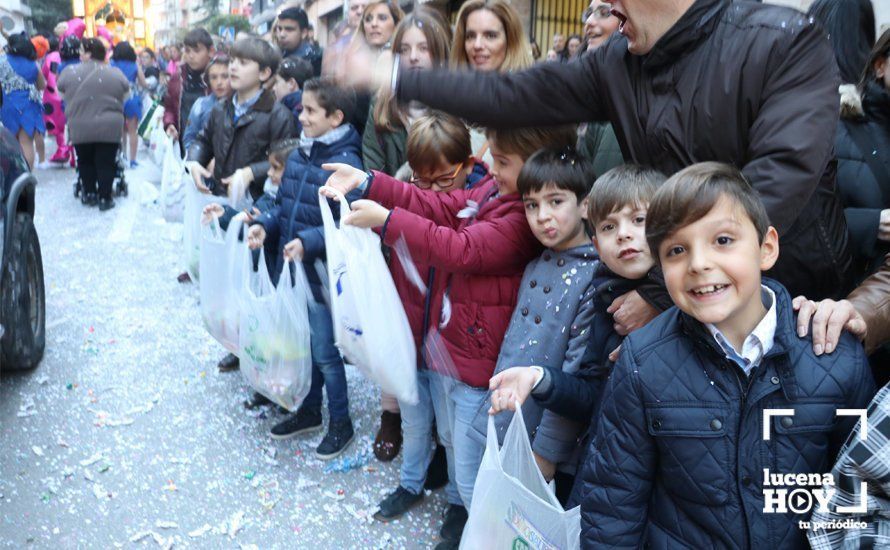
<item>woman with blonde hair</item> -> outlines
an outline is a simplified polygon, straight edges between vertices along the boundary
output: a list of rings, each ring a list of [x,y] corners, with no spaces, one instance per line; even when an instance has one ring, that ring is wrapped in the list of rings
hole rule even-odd
[[[397,25],[405,18],[405,14],[396,0],[379,0],[368,2],[362,13],[358,28],[353,37],[346,54],[347,59],[355,56],[364,50],[371,51],[371,64],[375,62],[379,54],[389,49]],[[371,94],[363,92],[358,92],[355,112],[350,122],[356,127],[360,134],[364,135],[369,113],[369,106],[371,102]]]
[[[463,4],[458,14],[454,34],[453,47],[451,53],[451,65],[455,68],[469,67],[481,71],[511,72],[527,68],[533,64],[530,45],[518,13],[506,0],[472,0]]]
[[[393,0],[379,0],[369,2],[364,9],[358,29],[353,40],[366,45],[379,53],[389,48],[397,25],[405,18],[405,14],[397,2]]]
[[[507,72],[518,71],[529,67],[534,63],[529,42],[518,13],[506,0],[471,0],[463,4],[457,16],[451,53],[451,67],[456,68],[470,68],[474,70],[486,72],[490,71]],[[488,144],[483,131],[477,128],[471,128],[472,147],[476,157],[482,159],[490,165],[493,160],[488,150]]]

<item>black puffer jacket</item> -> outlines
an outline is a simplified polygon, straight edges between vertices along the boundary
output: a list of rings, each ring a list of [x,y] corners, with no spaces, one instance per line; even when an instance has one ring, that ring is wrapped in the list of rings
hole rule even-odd
[[[668,174],[700,161],[720,161],[739,166],[761,196],[782,240],[782,254],[772,274],[793,292],[817,298],[842,295],[850,287],[850,261],[845,220],[835,187],[834,136],[837,128],[838,72],[830,44],[822,32],[801,13],[790,9],[746,1],[697,0],[646,56],[630,55],[625,37],[615,34],[606,44],[576,62],[539,64],[523,72],[503,74],[489,73],[401,72],[396,93],[401,101],[415,99],[435,109],[441,109],[486,126],[514,127],[610,120],[626,160],[652,166]]]
[[[233,174],[238,168],[251,167],[254,177],[250,192],[254,198],[261,196],[264,181],[269,168],[268,157],[271,145],[277,141],[295,136],[293,116],[288,109],[276,101],[272,91],[264,91],[256,103],[234,123],[234,106],[231,99],[218,102],[214,107],[203,130],[199,134],[188,151],[188,160],[198,162],[205,167],[212,159],[216,159],[213,176],[216,183]],[[218,185],[213,189],[215,194],[225,194],[224,186]]]
[[[836,143],[838,162],[838,187],[841,195],[850,236],[851,251],[854,259],[854,269],[858,278],[863,278],[879,267],[886,253],[890,251],[890,243],[877,239],[881,211],[890,207],[890,92],[876,83],[868,83],[860,99],[854,88],[845,86],[842,95],[841,118],[838,128]]]
[[[861,343],[844,332],[834,353],[815,356],[811,336],[799,338],[796,333],[796,321],[788,292],[773,280],[762,281],[775,292],[776,324],[774,344],[747,377],[740,367],[726,357],[704,325],[674,307],[623,340],[622,351],[604,390],[597,430],[576,489],[582,497],[582,548],[723,549],[808,549],[805,532],[797,523],[809,515],[793,513],[765,513],[765,471],[784,474],[827,473],[857,418],[835,415],[837,409],[866,407],[876,390]],[[770,438],[764,439],[764,411],[768,409],[792,409],[794,414],[768,417]]]

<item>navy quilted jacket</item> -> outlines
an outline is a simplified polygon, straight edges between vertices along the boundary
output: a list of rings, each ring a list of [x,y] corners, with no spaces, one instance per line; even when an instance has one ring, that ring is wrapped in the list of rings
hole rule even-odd
[[[281,251],[288,242],[299,237],[303,244],[307,280],[316,287],[321,284],[313,266],[316,259],[326,260],[324,234],[320,208],[318,191],[326,182],[331,172],[320,169],[324,163],[344,163],[362,169],[361,138],[352,126],[341,139],[329,144],[315,142],[308,156],[299,148],[293,151],[288,158],[282,180],[276,195],[275,206],[257,219],[263,225],[267,233],[266,241],[277,242],[278,260],[273,278],[277,279],[283,263]],[[335,220],[339,218],[339,205],[333,201],[329,201]],[[347,196],[349,203],[361,197],[358,190]]]
[[[581,543],[584,548],[782,548],[807,548],[806,535],[796,524],[804,515],[764,513],[763,480],[765,468],[774,473],[829,473],[837,453],[857,419],[834,416],[838,408],[866,408],[876,389],[862,347],[850,334],[844,334],[835,353],[815,357],[810,338],[797,338],[789,293],[779,284],[766,278],[763,282],[776,292],[777,326],[774,345],[749,377],[722,353],[705,327],[674,307],[624,340],[621,356],[606,385],[597,432],[583,470]],[[770,441],[763,441],[763,412],[767,408],[795,409],[793,417],[772,417]]]

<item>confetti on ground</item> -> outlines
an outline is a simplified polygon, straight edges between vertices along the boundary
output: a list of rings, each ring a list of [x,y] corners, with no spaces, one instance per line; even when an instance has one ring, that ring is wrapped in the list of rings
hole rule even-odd
[[[273,406],[249,412],[241,404],[253,394],[240,373],[219,373],[215,365],[226,353],[205,331],[199,305],[199,283],[177,283],[182,263],[182,224],[163,221],[159,206],[148,204],[129,211],[123,207],[138,200],[137,182],[128,175],[130,197],[115,198],[119,206],[106,214],[82,207],[70,194],[75,171],[38,169],[36,226],[43,251],[46,291],[47,348],[39,368],[2,379],[0,394],[0,448],[18,450],[7,455],[0,482],[0,526],[5,548],[64,548],[218,548],[411,548],[436,546],[445,501],[441,490],[433,493],[399,521],[384,524],[373,519],[378,503],[398,485],[401,456],[391,463],[376,462],[371,449],[380,418],[379,389],[351,365],[346,370],[355,440],[337,460],[325,462],[314,457],[323,431],[278,442],[269,437],[269,429],[287,416]],[[121,215],[132,217],[130,240],[112,243],[107,238]]]

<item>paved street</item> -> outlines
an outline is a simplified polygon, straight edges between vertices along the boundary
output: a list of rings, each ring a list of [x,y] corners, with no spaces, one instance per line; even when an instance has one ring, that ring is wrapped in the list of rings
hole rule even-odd
[[[312,455],[323,433],[277,443],[266,431],[282,417],[270,409],[256,415],[241,406],[250,391],[239,372],[218,374],[216,364],[224,350],[204,332],[197,302],[198,286],[178,284],[181,225],[164,223],[157,205],[140,205],[139,175],[132,176],[130,197],[117,199],[117,208],[105,213],[84,207],[72,196],[73,169],[39,170],[36,223],[42,248],[47,298],[47,344],[44,362],[32,372],[2,375],[0,395],[0,546],[14,548],[190,547],[195,548],[414,548],[435,545],[444,502],[440,491],[430,496],[405,519],[385,526],[371,519],[376,503],[398,484],[398,462],[384,465],[374,459],[370,449],[380,408],[376,388],[349,367],[350,405],[358,436],[341,460],[324,463]]]

